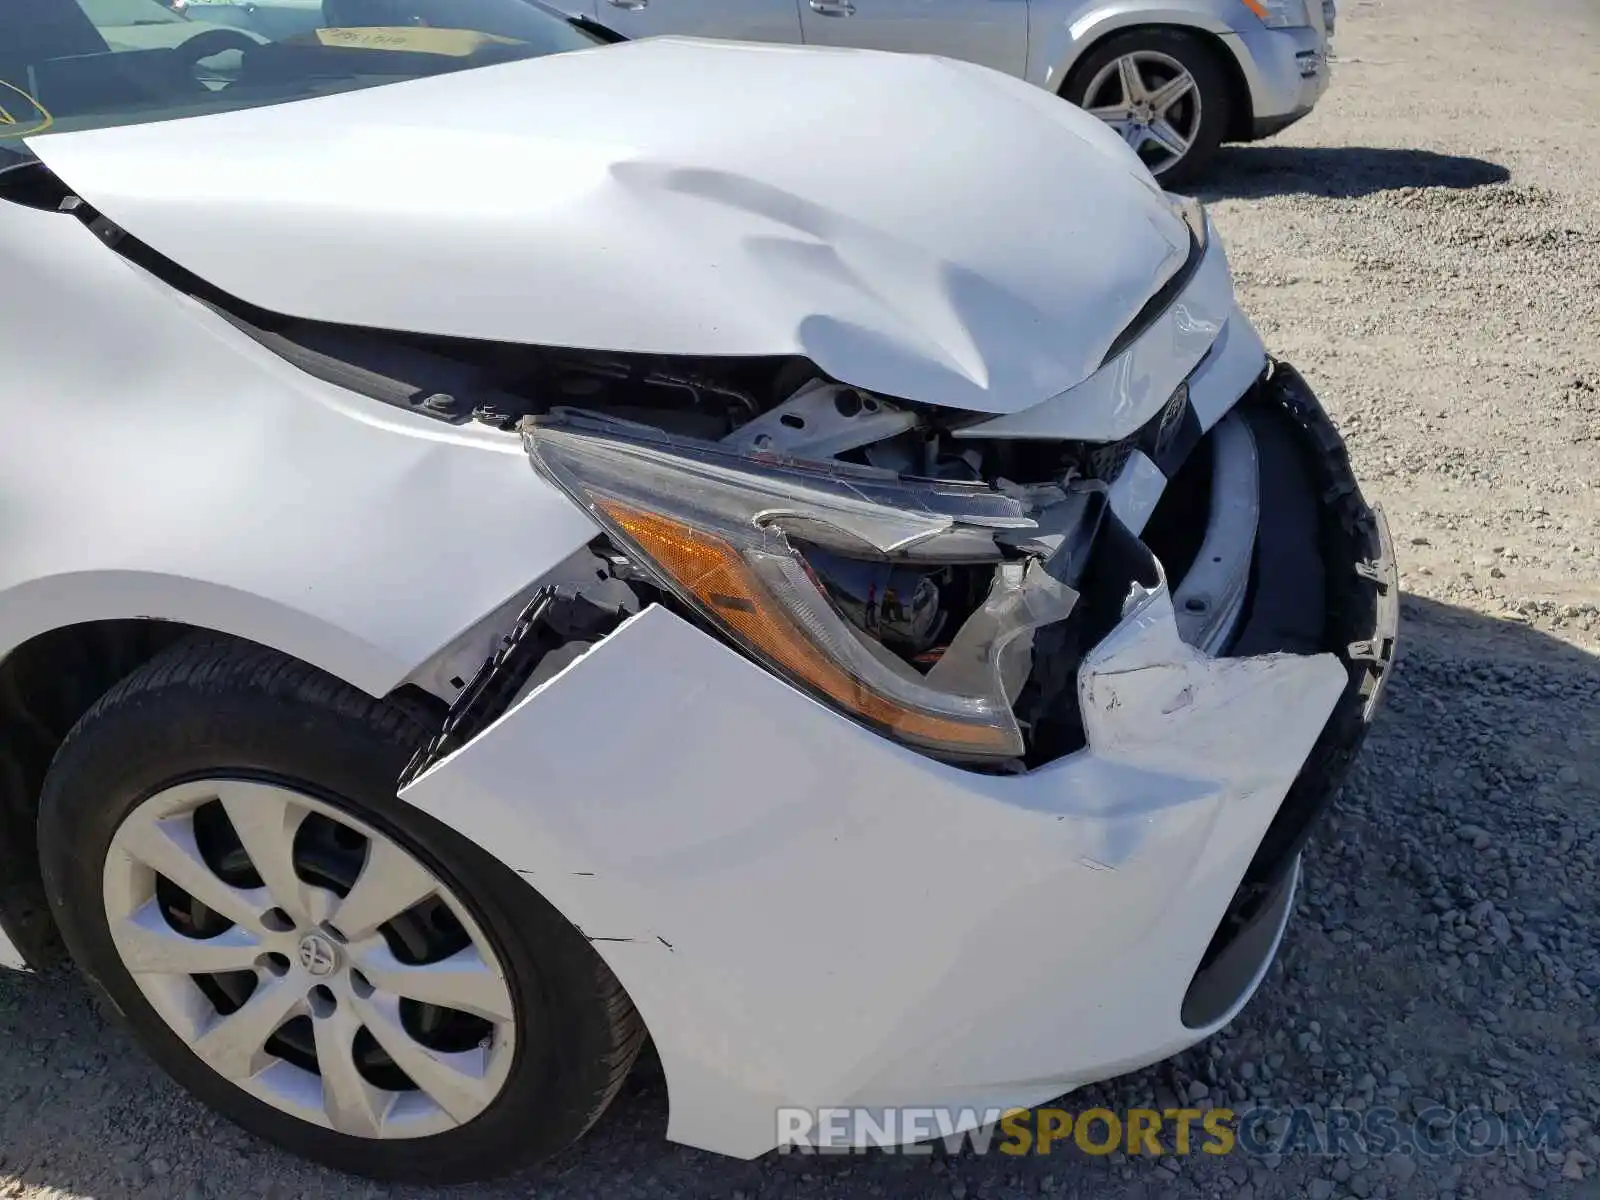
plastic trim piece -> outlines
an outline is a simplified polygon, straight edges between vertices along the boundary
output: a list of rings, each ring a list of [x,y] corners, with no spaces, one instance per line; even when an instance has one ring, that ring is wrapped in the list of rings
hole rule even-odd
[[[1210,654],[1219,653],[1233,630],[1247,599],[1260,505],[1260,483],[1255,440],[1243,418],[1233,412],[1213,430],[1213,474],[1208,525],[1194,562],[1173,595],[1180,632],[1186,641]]]
[[[1199,1029],[1214,1024],[1258,987],[1277,952],[1290,918],[1301,875],[1300,861],[1297,855],[1291,873],[1276,885],[1270,896],[1215,959],[1197,972],[1184,998],[1180,1017],[1186,1026]]]

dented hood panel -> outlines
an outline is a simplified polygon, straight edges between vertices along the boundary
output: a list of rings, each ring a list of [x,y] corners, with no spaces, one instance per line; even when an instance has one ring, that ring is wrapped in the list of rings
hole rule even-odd
[[[1187,256],[1187,231],[1132,153],[1101,123],[1038,89],[985,69],[940,59],[852,51],[654,39],[238,112],[32,139],[29,146],[75,191],[128,232],[226,292],[270,310],[321,321],[523,343],[675,354],[807,356],[836,379],[888,394],[998,415],[1024,410],[1088,378],[1118,334]]]

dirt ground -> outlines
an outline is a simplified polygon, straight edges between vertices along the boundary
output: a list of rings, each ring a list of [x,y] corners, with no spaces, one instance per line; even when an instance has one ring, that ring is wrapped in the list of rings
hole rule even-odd
[[[545,1169],[468,1196],[1003,1197],[1487,1197],[1600,1194],[1600,613],[1600,0],[1343,0],[1333,90],[1312,117],[1269,144],[1231,149],[1204,191],[1231,249],[1243,301],[1276,354],[1300,366],[1348,434],[1359,473],[1391,517],[1405,581],[1404,651],[1387,708],[1338,809],[1310,850],[1297,916],[1263,992],[1224,1034],[1167,1063],[1074,1096],[1069,1105],[1297,1105],[1317,1114],[1340,1107],[1555,1112],[1560,1132],[1542,1148],[1430,1157],[1293,1151],[1179,1158],[952,1156],[726,1161],[665,1142],[665,1085],[642,1070],[589,1141]],[[0,1197],[406,1197],[421,1200],[446,1193],[378,1187],[296,1163],[210,1116],[156,1073],[71,976],[0,978]]]

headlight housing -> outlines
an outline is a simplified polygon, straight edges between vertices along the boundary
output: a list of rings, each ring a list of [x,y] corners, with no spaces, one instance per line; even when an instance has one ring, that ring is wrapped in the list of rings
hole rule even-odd
[[[1269,28],[1296,28],[1311,25],[1307,4],[1319,0],[1242,0],[1252,13]]]
[[[524,441],[535,467],[594,516],[620,549],[743,652],[838,711],[905,744],[956,761],[1018,759],[1026,747],[1011,705],[1026,678],[1031,631],[1068,616],[1078,595],[1035,561],[1006,562],[994,537],[1036,527],[1019,502],[985,485],[903,479],[884,472],[741,453],[638,426],[560,410],[524,423]],[[974,565],[993,574],[989,592],[925,675],[894,655],[843,616],[806,548],[831,556],[878,564]]]

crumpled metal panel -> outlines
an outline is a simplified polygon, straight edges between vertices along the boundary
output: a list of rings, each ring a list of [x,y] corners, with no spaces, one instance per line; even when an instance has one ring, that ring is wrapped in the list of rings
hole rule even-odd
[[[672,354],[807,356],[835,379],[889,395],[996,415],[1024,410],[1090,377],[1121,330],[1187,259],[1188,232],[1136,156],[1102,124],[1066,103],[1043,105],[1029,84],[966,64],[902,55],[652,38],[319,98],[188,119],[42,136],[28,145],[74,189],[119,226],[217,287],[268,310],[321,321],[530,344]]]

